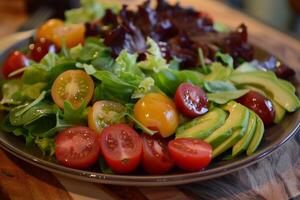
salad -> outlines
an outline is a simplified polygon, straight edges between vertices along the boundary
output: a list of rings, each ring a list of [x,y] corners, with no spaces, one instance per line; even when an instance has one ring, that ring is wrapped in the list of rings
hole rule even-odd
[[[95,0],[82,0],[82,7],[65,12],[65,21],[58,19],[50,19],[37,29],[29,46],[11,53],[3,63],[2,99],[0,103],[0,108],[6,114],[0,126],[2,130],[24,138],[26,145],[39,147],[45,156],[53,156],[59,164],[76,169],[89,169],[94,166],[104,173],[130,174],[140,167],[148,174],[166,174],[175,167],[188,171],[198,171],[204,169],[215,159],[233,159],[239,156],[252,155],[260,145],[266,128],[275,124],[280,124],[286,114],[296,111],[300,106],[295,87],[288,81],[296,72],[273,57],[263,60],[254,60],[254,49],[248,42],[247,27],[243,24],[235,30],[230,30],[225,26],[214,21],[205,13],[182,7],[178,4],[172,6],[163,0],[157,0],[156,7],[151,7],[148,0],[134,11],[120,6],[102,4]]]

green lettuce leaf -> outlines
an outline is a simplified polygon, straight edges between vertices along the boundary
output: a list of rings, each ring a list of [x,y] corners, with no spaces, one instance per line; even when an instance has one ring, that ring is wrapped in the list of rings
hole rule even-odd
[[[230,101],[233,100],[234,100],[244,95],[250,91],[246,89],[244,90],[226,91],[225,92],[207,93],[207,96],[208,100],[218,104],[225,104]]]
[[[134,99],[142,98],[144,95],[151,91],[152,91],[152,90],[154,86],[154,80],[150,77],[148,77],[146,78],[140,82],[140,83],[137,89],[133,92],[132,97]]]
[[[234,91],[237,90],[235,86],[232,83],[223,81],[205,81],[204,84],[204,89],[209,92],[213,93],[218,92],[230,91]]]
[[[157,43],[149,37],[147,39],[147,44],[149,47],[146,54],[146,60],[142,61],[141,61],[136,65],[142,69],[147,70],[151,70],[155,72],[159,72],[160,70],[165,69],[169,67],[166,60],[163,57],[160,51],[160,49]]]
[[[2,96],[1,104],[19,105],[23,102],[18,99],[19,98],[15,98],[14,94],[20,91],[22,87],[22,81],[19,79],[13,79],[5,82],[2,87]]]
[[[232,68],[232,70],[234,66],[233,65],[233,58],[228,54],[224,54],[220,52],[217,52],[215,55],[216,58],[218,59],[228,67]]]
[[[119,77],[113,73],[108,71],[98,71],[93,74],[94,75],[92,76],[99,80],[102,82],[98,85],[97,85],[95,89],[94,100],[111,100],[119,102],[127,103],[131,101],[131,97],[135,89],[136,90],[141,80],[141,79],[136,81],[127,79],[125,79],[126,77],[119,78],[121,77]],[[130,79],[133,76],[129,76]]]

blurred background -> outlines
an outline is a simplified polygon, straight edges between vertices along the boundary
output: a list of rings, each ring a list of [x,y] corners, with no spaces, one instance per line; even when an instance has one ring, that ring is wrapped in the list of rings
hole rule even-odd
[[[51,17],[58,17],[62,18],[64,10],[79,6],[79,0],[0,0],[0,37],[2,37],[15,31],[15,30],[19,31],[31,29],[40,24],[47,19]],[[245,13],[290,35],[300,40],[300,0],[218,0]],[[132,0],[127,0],[129,2]]]

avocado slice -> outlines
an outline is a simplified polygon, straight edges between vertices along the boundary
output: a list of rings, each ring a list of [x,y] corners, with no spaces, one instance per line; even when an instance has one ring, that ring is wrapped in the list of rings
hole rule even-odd
[[[232,135],[229,138],[219,145],[214,149],[213,148],[212,157],[214,158],[221,154],[232,147],[235,144],[243,137],[247,128],[243,127],[244,128],[239,128],[234,130]]]
[[[238,155],[247,150],[248,147],[254,135],[256,128],[256,114],[252,111],[250,111],[249,119],[248,124],[248,126],[245,135],[241,138],[243,139],[239,140],[236,144],[234,144],[232,151],[232,157],[234,157]]]
[[[213,108],[213,109],[204,115],[196,118],[191,121],[184,124],[179,127],[176,132],[176,138],[193,138],[204,139],[209,136],[212,132],[224,124],[225,120],[226,120],[227,114],[226,112],[219,108]]]
[[[264,125],[262,120],[256,115],[256,129],[253,137],[248,147],[246,152],[248,156],[253,154],[259,145],[263,137],[264,133]]]
[[[284,87],[291,92],[294,93],[296,92],[296,89],[293,84],[288,81],[287,81],[283,79],[278,78],[274,72],[270,71],[257,71],[259,76],[268,77],[273,79],[283,86]]]
[[[247,108],[240,104],[234,101],[230,101],[223,107],[224,109],[225,110],[229,112],[229,116],[226,120],[224,124],[213,132],[210,136],[207,137],[204,141],[212,145],[213,148],[217,147],[233,134],[233,132],[237,129],[241,129],[248,126],[247,125],[249,116],[249,111]]]
[[[256,87],[248,85],[243,86],[247,89],[249,89],[257,92],[270,99],[273,105],[275,110],[275,114],[274,123],[277,124],[281,122],[284,118],[286,113],[286,110],[268,95],[262,90]]]
[[[290,112],[294,111],[300,107],[300,102],[297,96],[289,90],[284,86],[277,80],[271,76],[262,75],[262,73],[268,73],[266,72],[260,72],[256,71],[258,72],[237,73],[232,74],[230,78],[231,81],[236,84],[243,85],[248,84],[253,85],[257,85],[262,88],[271,93],[275,101],[279,103],[283,108]]]

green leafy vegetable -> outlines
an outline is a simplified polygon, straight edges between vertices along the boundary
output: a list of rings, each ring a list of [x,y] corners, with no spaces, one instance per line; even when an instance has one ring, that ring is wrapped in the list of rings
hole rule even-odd
[[[17,92],[21,90],[22,86],[22,81],[19,79],[13,79],[5,82],[2,87],[2,93],[3,97],[1,101],[1,104],[5,104],[18,105],[22,103],[20,100],[15,98],[14,95]]]
[[[82,48],[83,48],[81,43],[79,44],[74,47],[70,48],[69,53],[71,59],[76,60],[80,57],[80,55]]]
[[[100,2],[96,0],[81,0],[81,7],[79,8],[70,10],[65,12],[65,16],[67,24],[68,23],[74,23],[74,24],[78,23],[82,23],[92,21],[100,18],[103,17],[104,13],[104,9]]]
[[[224,54],[220,52],[217,52],[215,55],[216,58],[221,60],[223,64],[224,63],[227,67],[229,67],[233,69],[233,58],[228,54]]]
[[[22,80],[24,84],[33,84],[41,82],[47,82],[48,80],[48,74],[46,70],[44,70],[44,65],[41,66],[41,64],[34,64],[29,67],[27,67],[21,79]]]
[[[22,105],[21,108],[22,106],[21,111],[20,109],[17,113],[16,111],[16,116],[19,116],[23,114],[31,108],[39,103],[45,98],[46,93],[44,90],[40,95],[39,97],[29,104]]]
[[[57,54],[53,52],[48,52],[50,53],[46,54],[40,62],[40,64],[44,65],[44,66],[48,68],[46,69],[50,69],[54,67],[54,65],[55,67],[59,58]]]
[[[97,79],[101,81],[101,82],[95,89],[94,101],[95,100],[103,100],[103,99],[116,101],[125,103],[130,102],[132,94],[138,87],[138,85],[141,80],[137,81],[136,85],[130,84],[134,82],[132,80],[128,81],[119,77],[111,72],[107,71],[98,71],[93,74],[93,76]]]
[[[227,91],[223,92],[209,93],[207,95],[208,100],[218,104],[225,104],[230,101],[233,100],[234,100],[244,95],[250,91],[246,89],[244,90]]]
[[[34,141],[37,145],[42,151],[44,155],[48,155],[53,156],[55,153],[55,146],[54,139],[52,138],[36,138]]]
[[[27,104],[20,106],[17,107],[11,110],[11,111],[9,114],[10,123],[14,126],[26,125],[31,123],[36,120],[47,115],[51,114],[55,114],[57,108],[55,107],[57,106],[47,104],[43,102],[41,102],[37,104],[29,107],[26,106],[28,106]]]
[[[136,99],[137,98],[141,98],[147,93],[153,89],[154,85],[154,80],[150,77],[148,77],[146,78],[140,82],[140,83],[137,89],[133,92],[132,97],[132,98]]]
[[[204,53],[203,55],[203,50],[200,48],[198,48],[198,52],[201,68],[202,66],[201,71],[205,74],[207,74],[211,72],[210,68],[206,65],[205,60]]]
[[[120,74],[122,72],[126,72],[138,75],[144,77],[144,75],[140,68],[137,67],[137,54],[131,54],[126,51],[127,50],[122,50],[120,54],[116,59],[116,64],[120,65],[119,66],[115,67],[115,72],[116,74]]]
[[[88,38],[85,43],[83,47],[81,49],[79,54],[81,55],[78,57],[79,61],[84,62],[88,62],[93,60],[99,57],[109,57],[110,55],[110,49],[103,44],[103,40],[102,39],[94,38]]]
[[[236,89],[236,88],[233,84],[229,82],[219,81],[205,81],[204,84],[204,89],[209,92],[213,93],[217,92],[230,91],[235,91]]]
[[[91,75],[95,73],[96,71],[96,70],[93,65],[84,63],[76,63],[76,64],[75,66],[80,69],[84,69],[87,74]]]
[[[81,105],[81,106],[77,108],[73,108],[72,104],[68,101],[65,101],[64,104],[64,112],[63,117],[64,121],[70,124],[86,124],[87,122],[87,117],[88,113],[87,102],[84,101]]]
[[[160,51],[160,49],[156,42],[149,37],[147,39],[147,44],[149,47],[146,54],[146,60],[144,61],[142,61],[137,64],[141,69],[148,70],[153,70],[154,72],[158,72],[163,69],[165,69],[169,67],[166,60],[163,57]]]

